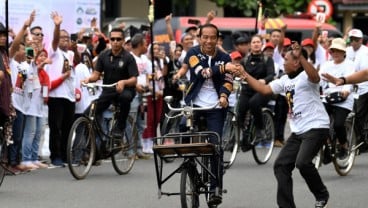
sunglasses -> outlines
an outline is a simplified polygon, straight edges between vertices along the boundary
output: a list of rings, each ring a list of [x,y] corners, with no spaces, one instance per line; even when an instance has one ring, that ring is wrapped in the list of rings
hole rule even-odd
[[[40,36],[43,37],[45,35],[42,33],[31,33],[36,36]]]
[[[352,37],[350,37],[350,40],[353,42],[359,42],[360,38]]]
[[[121,41],[123,39],[118,37],[118,38],[111,37],[113,38],[110,38],[110,39],[112,42],[117,41]]]

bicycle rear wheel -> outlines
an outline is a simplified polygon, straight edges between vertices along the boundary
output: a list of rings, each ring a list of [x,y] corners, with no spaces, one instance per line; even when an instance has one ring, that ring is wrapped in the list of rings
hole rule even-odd
[[[128,116],[127,121],[131,127],[132,129],[132,135],[127,135],[127,134],[126,130],[124,133],[124,137],[122,138],[113,138],[111,139],[123,141],[118,143],[120,146],[116,148],[116,152],[112,151],[114,152],[111,157],[112,163],[114,169],[119,175],[123,175],[129,173],[133,166],[135,162],[135,158],[137,139],[138,139],[137,130],[135,125],[134,120],[131,116]]]
[[[355,161],[355,157],[357,153],[356,143],[356,139],[353,122],[354,124],[354,118],[348,118],[345,122],[345,126],[347,134],[348,149],[348,153],[346,157],[345,158],[341,158],[337,157],[338,153],[338,148],[335,148],[336,152],[335,153],[335,157],[333,158],[333,162],[336,172],[341,176],[345,176],[351,171]],[[334,146],[337,147],[337,145]]]
[[[185,167],[182,169],[181,176],[180,191],[181,203],[181,207],[184,208],[198,208],[199,206],[199,196],[198,189],[195,177],[195,175],[191,169],[191,167]]]
[[[275,132],[274,125],[273,116],[271,111],[267,109],[263,109],[262,112],[263,116],[264,128],[266,136],[265,138],[257,138],[254,143],[253,146],[252,151],[255,161],[259,164],[264,164],[268,162],[268,161],[271,157],[274,146],[273,147],[274,142]]]
[[[87,176],[90,170],[95,157],[96,150],[96,146],[94,132],[92,125],[92,123],[88,118],[84,117],[80,117],[74,122],[70,131],[68,139],[67,154],[68,166],[70,171],[74,178],[78,180],[83,179]]]
[[[234,162],[235,161],[239,146],[240,132],[239,127],[236,120],[233,120],[234,116],[235,116],[233,112],[228,112],[227,120],[225,123],[224,129],[224,133],[222,137],[222,145],[224,152],[224,157],[223,155],[224,161],[224,168],[229,169]]]

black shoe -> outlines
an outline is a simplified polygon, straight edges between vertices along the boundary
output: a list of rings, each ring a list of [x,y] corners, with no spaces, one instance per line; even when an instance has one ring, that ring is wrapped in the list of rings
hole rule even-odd
[[[258,140],[262,140],[266,138],[266,134],[264,129],[260,129],[256,128],[256,132],[255,135]]]
[[[222,196],[220,195],[211,194],[209,199],[208,201],[208,205],[211,206],[217,205],[222,203]]]
[[[116,127],[112,130],[112,137],[121,137],[119,138],[123,137],[124,132],[120,129],[120,128]]]
[[[331,154],[330,147],[326,145],[326,146],[323,151],[323,158],[322,163],[325,164],[325,165],[330,163],[331,161],[332,163],[332,158]]]
[[[321,201],[316,201],[315,206],[315,208],[327,208],[328,204],[328,200],[319,200]]]
[[[348,150],[346,148],[342,147],[340,147],[339,150],[338,155],[338,159],[343,160],[348,156]]]

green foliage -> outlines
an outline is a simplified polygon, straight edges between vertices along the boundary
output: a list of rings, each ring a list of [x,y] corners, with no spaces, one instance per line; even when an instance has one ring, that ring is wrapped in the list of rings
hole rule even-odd
[[[262,1],[264,8],[266,8],[270,11],[270,15],[275,17],[277,16],[291,14],[295,13],[297,11],[305,12],[308,4],[311,0],[264,0]],[[214,2],[219,6],[226,7],[230,7],[243,11],[244,16],[256,16],[256,13],[258,5],[258,1],[254,0],[210,0]]]

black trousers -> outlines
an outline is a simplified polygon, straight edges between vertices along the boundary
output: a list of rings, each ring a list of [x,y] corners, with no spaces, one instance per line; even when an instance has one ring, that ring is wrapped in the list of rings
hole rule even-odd
[[[131,102],[135,95],[135,91],[131,89],[124,89],[122,93],[119,93],[114,90],[104,90],[100,96],[96,101],[97,102],[96,109],[96,115],[98,115],[99,119],[101,119],[102,113],[114,102],[116,102],[120,107],[120,114],[118,120],[118,125],[121,130],[124,130],[126,125],[126,120],[128,116],[130,110],[130,106]],[[88,114],[90,107],[88,107],[84,113]]]
[[[254,118],[254,124],[256,128],[261,129],[262,129],[264,125],[263,122],[262,107],[265,107],[271,98],[271,96],[266,96],[262,95],[259,93],[253,93],[246,89],[242,89],[241,94],[239,98],[239,106],[237,114],[238,112],[239,123],[241,127],[244,125],[245,118],[246,112],[247,112],[249,108]]]
[[[358,100],[355,103],[354,107],[356,112],[355,117],[355,131],[359,142],[365,139],[366,138],[362,138],[364,135],[364,126],[367,122],[368,113],[368,109],[367,105],[368,101],[368,93],[362,95],[360,95]]]
[[[286,99],[286,97],[282,95],[278,95],[276,99],[275,110],[274,120],[275,126],[275,139],[279,140],[280,141],[284,141],[284,137],[285,125],[287,120],[288,106]]]
[[[312,129],[300,135],[292,133],[281,150],[274,164],[274,171],[277,181],[277,202],[279,207],[284,208],[294,208],[296,207],[293,196],[293,187],[292,172],[295,167],[298,168],[300,173],[306,182],[309,189],[313,194],[317,200],[327,200],[329,197],[329,193],[312,161],[326,140],[329,134],[329,129]]]
[[[50,97],[48,101],[48,120],[50,132],[49,137],[49,141],[50,157],[51,161],[56,159],[60,159],[66,162],[67,160],[67,153],[66,155],[69,132],[72,126],[74,119],[75,107],[75,103],[67,99],[63,98],[54,98]]]

